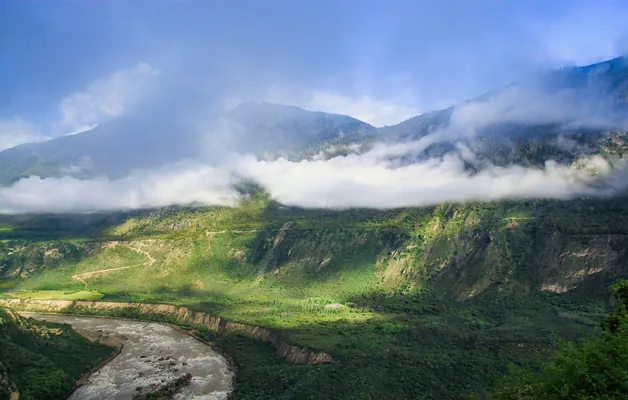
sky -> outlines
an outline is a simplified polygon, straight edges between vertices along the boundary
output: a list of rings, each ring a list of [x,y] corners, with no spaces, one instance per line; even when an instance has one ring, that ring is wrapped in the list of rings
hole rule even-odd
[[[71,0],[5,0],[0,3],[0,121],[0,125],[31,123],[41,125],[45,135],[60,135],[48,126],[58,121],[61,102],[94,82],[141,64],[205,89],[237,100],[268,99],[320,110],[352,114],[376,125],[393,124],[416,114],[465,100],[538,70],[572,64],[588,64],[617,56],[628,49],[628,3],[620,0],[511,1],[505,0],[451,0],[435,1],[413,0],[235,0],[231,1],[175,0],[113,0],[93,1]]]
[[[585,65],[628,54],[628,3],[621,0],[440,0],[241,0],[219,1],[189,0],[4,0],[0,2],[0,150],[24,143],[81,133],[106,122],[151,109],[146,103],[159,104],[159,114],[176,116],[191,108],[199,113],[248,101],[267,101],[353,116],[376,126],[392,125],[427,111],[445,108],[540,71],[572,65]],[[8,189],[0,187],[0,211],[54,210],[60,204],[69,209],[134,207],[192,201],[227,204],[233,201],[230,177],[234,172],[265,183],[279,198],[297,205],[343,207],[363,204],[363,199],[372,199],[371,205],[381,207],[432,204],[439,201],[481,198],[486,200],[527,194],[566,197],[583,191],[578,173],[551,166],[541,171],[491,168],[488,175],[468,180],[458,158],[394,169],[384,159],[367,155],[363,158],[339,158],[328,162],[274,163],[237,156],[219,170],[215,166],[182,164],[153,171],[134,172],[127,181],[110,181],[106,178],[86,182],[27,178]],[[491,103],[460,110],[455,119],[466,126],[489,117],[502,118],[503,110],[522,100],[522,95],[506,91],[499,105]],[[546,119],[553,104],[531,100],[523,111],[527,119],[530,110]],[[300,188],[299,173],[328,183]],[[183,198],[164,189],[163,181],[180,188]],[[414,175],[427,178],[398,192]],[[530,184],[513,187],[509,179],[521,180]],[[458,188],[468,188],[467,196],[456,195]],[[579,113],[577,109],[566,109],[565,114]],[[522,115],[509,115],[510,120],[519,120]],[[41,200],[41,190],[51,196]],[[118,193],[116,200],[104,195]]]

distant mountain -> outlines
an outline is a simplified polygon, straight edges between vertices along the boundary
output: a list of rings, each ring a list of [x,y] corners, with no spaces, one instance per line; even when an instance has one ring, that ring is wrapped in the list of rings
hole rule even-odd
[[[351,151],[365,151],[373,141],[403,142],[418,139],[433,133],[439,134],[437,140],[416,157],[441,156],[463,145],[474,150],[480,157],[498,164],[509,163],[535,164],[547,156],[555,156],[565,161],[574,161],[582,151],[599,151],[604,145],[597,139],[609,141],[608,136],[628,129],[628,60],[623,57],[583,67],[565,68],[527,78],[458,105],[413,117],[396,125],[377,129],[366,123],[348,116],[311,111],[292,106],[264,103],[244,103],[214,118],[201,128],[182,116],[149,113],[143,117],[129,117],[101,125],[89,131],[44,142],[22,145],[0,152],[0,185],[6,185],[27,176],[55,177],[68,176],[83,179],[104,175],[113,178],[121,177],[136,169],[152,168],[186,159],[202,158],[204,162],[219,162],[226,152],[249,153],[268,158],[281,156],[296,160],[319,155],[333,156]]]
[[[217,118],[207,131],[191,125],[184,120],[158,114],[145,118],[126,118],[103,124],[91,130],[74,135],[61,137],[44,142],[20,145],[0,152],[0,185],[6,185],[27,176],[53,177],[70,176],[81,179],[104,175],[114,179],[123,176],[133,170],[155,167],[189,158],[203,157],[211,162],[213,156],[225,150],[240,152],[249,152],[260,155],[281,149],[302,149],[315,143],[323,143],[341,138],[353,139],[374,134],[376,129],[361,121],[347,116],[309,111],[296,107],[263,103],[245,103]]]
[[[628,59],[622,57],[589,66],[566,68],[530,77],[449,108],[430,112],[411,118],[396,125],[379,129],[379,140],[391,142],[406,142],[420,139],[430,135],[431,140],[424,149],[414,154],[407,162],[453,154],[460,156],[470,170],[479,170],[487,162],[497,165],[543,166],[548,159],[564,164],[578,162],[584,156],[598,154],[612,163],[621,159],[628,150]]]
[[[394,141],[416,139],[436,131],[446,129],[455,129],[457,136],[471,136],[508,137],[529,136],[531,127],[537,132],[562,129],[587,128],[594,128],[598,130],[619,128],[628,126],[628,58],[621,57],[588,66],[565,68],[541,74],[524,79],[449,108],[430,112],[413,117],[396,125],[380,128],[381,137]]]
[[[304,152],[310,152],[314,148],[318,149],[322,145],[333,143],[343,143],[357,141],[374,136],[377,132],[376,128],[364,122],[349,116],[320,112],[308,111],[298,107],[266,103],[245,103],[238,106],[227,113],[226,119],[231,122],[231,143],[239,142],[238,150],[260,154],[266,153],[293,154]]]

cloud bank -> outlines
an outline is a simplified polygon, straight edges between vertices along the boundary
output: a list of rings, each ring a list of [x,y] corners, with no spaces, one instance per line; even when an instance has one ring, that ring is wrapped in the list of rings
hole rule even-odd
[[[239,197],[233,185],[242,180],[253,180],[263,186],[274,199],[286,205],[317,208],[322,207],[340,209],[355,207],[382,208],[434,205],[445,202],[486,201],[536,197],[566,199],[576,196],[599,196],[610,195],[626,188],[626,179],[620,179],[625,172],[623,164],[611,169],[605,161],[598,157],[588,161],[589,166],[595,166],[599,174],[594,176],[583,169],[547,161],[543,168],[525,168],[517,165],[497,166],[485,162],[479,173],[465,170],[465,163],[474,155],[462,147],[458,152],[405,165],[399,165],[393,157],[419,151],[435,140],[425,138],[419,141],[396,145],[378,144],[366,153],[340,156],[325,160],[307,160],[296,162],[280,159],[272,161],[261,160],[251,155],[231,155],[226,162],[213,166],[201,163],[180,163],[153,170],[136,171],[126,178],[115,180],[104,178],[81,180],[68,177],[42,179],[38,177],[24,178],[10,187],[0,188],[0,213],[42,212],[70,212],[157,207],[175,204],[236,205]]]

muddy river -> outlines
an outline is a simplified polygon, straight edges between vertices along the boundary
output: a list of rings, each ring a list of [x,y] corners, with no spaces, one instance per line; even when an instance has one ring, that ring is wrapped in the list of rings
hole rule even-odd
[[[81,331],[97,332],[104,336],[110,335],[123,344],[122,352],[115,358],[90,377],[87,383],[80,387],[71,395],[70,400],[131,400],[138,387],[167,383],[187,373],[193,375],[190,383],[178,391],[174,398],[177,400],[226,399],[232,388],[233,373],[228,367],[227,361],[209,346],[184,333],[162,324],[118,319],[53,315],[28,314],[26,316],[53,322],[66,323]]]

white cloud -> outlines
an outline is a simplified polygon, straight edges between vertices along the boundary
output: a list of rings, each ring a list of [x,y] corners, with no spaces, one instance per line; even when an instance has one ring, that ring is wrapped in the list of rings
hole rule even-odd
[[[350,116],[378,127],[396,124],[423,112],[406,97],[391,99],[379,99],[366,95],[354,97],[342,94],[323,90],[314,90],[310,91],[283,87],[273,87],[257,95],[249,93],[241,98],[237,96],[224,98],[224,108],[230,109],[245,101],[260,101],[297,106],[312,111],[319,111]]]
[[[312,110],[348,115],[368,123],[377,127],[396,124],[407,119],[420,114],[421,112],[418,108],[409,106],[390,100],[380,100],[364,95],[357,97],[351,97],[335,93],[323,91],[314,91],[308,100],[300,105],[304,108]]]
[[[406,165],[399,165],[389,158],[418,151],[434,141],[423,137],[420,141],[393,145],[379,144],[366,153],[335,157],[327,160],[313,160],[294,162],[283,159],[272,161],[260,160],[252,156],[233,155],[223,164],[216,166],[201,164],[182,164],[166,166],[159,169],[133,172],[128,178],[113,180],[106,179],[80,180],[67,177],[42,179],[35,177],[21,180],[10,187],[0,188],[0,212],[9,213],[38,211],[69,212],[151,207],[193,203],[232,205],[238,199],[231,185],[241,179],[252,179],[264,186],[274,198],[285,204],[306,207],[322,207],[339,208],[362,207],[384,208],[433,205],[445,202],[488,201],[501,199],[542,197],[563,199],[581,195],[607,195],[626,187],[626,180],[611,181],[617,187],[595,186],[600,179],[612,179],[626,171],[611,170],[603,160],[597,158],[581,164],[595,167],[600,173],[596,177],[583,169],[547,161],[544,168],[527,168],[515,165],[500,167],[486,163],[481,172],[473,174],[465,169],[462,157],[474,157],[467,150]]]
[[[38,125],[25,121],[18,117],[14,117],[9,119],[0,120],[0,150],[2,150],[13,147],[20,144],[45,140],[48,139],[41,134],[40,128]]]
[[[230,173],[226,171],[203,165],[190,166],[180,165],[170,165],[165,168],[147,171],[137,171],[124,179],[111,180],[104,177],[88,180],[81,180],[69,177],[51,178],[29,177],[19,181],[10,187],[0,187],[0,213],[45,212],[74,212],[123,209],[135,209],[147,207],[160,207],[175,204],[188,204],[194,202],[212,204],[233,205],[236,197],[234,190],[230,186]]]
[[[600,96],[593,84],[590,88],[579,90],[568,88],[549,93],[541,88],[535,87],[536,83],[531,81],[530,85],[518,84],[502,90],[481,101],[474,101],[456,106],[452,114],[450,126],[458,133],[469,134],[474,134],[476,130],[489,125],[502,123],[525,124],[549,124],[554,123],[567,125],[596,127],[623,126],[628,122],[625,116],[620,113],[613,112],[607,96]]]
[[[363,155],[352,155],[324,160],[293,162],[283,159],[270,162],[256,160],[252,158],[245,159],[240,166],[243,174],[261,183],[281,203],[306,207],[320,207],[339,208],[362,207],[385,208],[434,205],[445,202],[486,201],[510,198],[546,197],[563,199],[578,195],[593,195],[599,192],[588,185],[595,179],[585,171],[548,161],[544,168],[526,168],[515,165],[503,167],[488,165],[476,175],[464,170],[464,161],[457,153],[408,165],[398,166],[392,161],[368,153]],[[600,168],[601,175],[610,174],[610,169]],[[423,145],[409,144],[408,149],[422,147]],[[389,153],[380,149],[382,155]],[[397,153],[397,149],[393,149],[392,153]]]
[[[117,70],[107,77],[99,79],[86,86],[83,91],[73,93],[62,100],[59,106],[60,118],[54,129],[57,135],[78,133],[90,129],[107,120],[124,115],[129,109],[146,96],[154,77],[160,73],[147,63],[138,63],[135,67]]]

